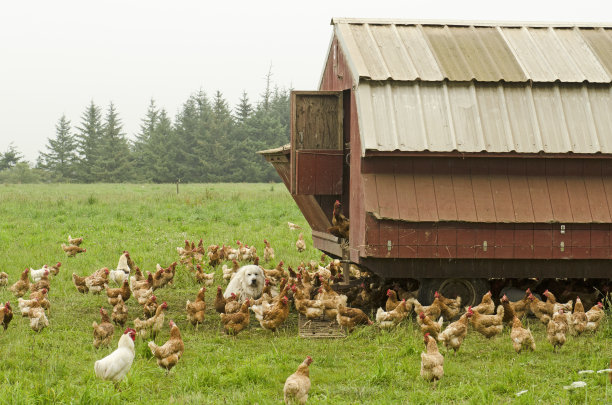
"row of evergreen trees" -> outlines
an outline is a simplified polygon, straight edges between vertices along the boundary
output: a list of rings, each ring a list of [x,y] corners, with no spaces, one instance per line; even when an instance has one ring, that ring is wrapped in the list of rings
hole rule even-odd
[[[260,182],[279,181],[277,173],[256,151],[282,145],[289,141],[290,107],[289,102],[290,91],[277,88],[271,89],[269,79],[266,89],[255,105],[251,104],[246,93],[242,95],[238,105],[232,110],[219,90],[211,99],[202,91],[192,94],[173,119],[152,100],[135,139],[129,140],[123,130],[118,111],[112,102],[104,112],[92,101],[80,117],[80,122],[73,128],[71,122],[63,115],[55,127],[55,137],[48,139],[45,151],[40,153],[35,169],[46,181],[67,182],[174,182],[178,180],[182,182]],[[0,182],[2,170],[17,170],[23,158],[15,148],[11,146],[4,154],[0,154]]]

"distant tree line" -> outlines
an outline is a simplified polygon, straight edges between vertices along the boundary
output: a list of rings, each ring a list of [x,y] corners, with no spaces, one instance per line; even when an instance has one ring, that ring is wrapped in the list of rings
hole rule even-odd
[[[0,156],[0,182],[126,182],[197,182],[267,182],[280,180],[274,168],[255,152],[289,143],[290,101],[290,90],[271,87],[268,75],[266,90],[253,105],[244,91],[238,104],[232,110],[219,90],[211,97],[201,90],[190,96],[173,119],[152,100],[134,139],[129,139],[124,132],[119,114],[112,102],[104,111],[92,101],[81,115],[79,124],[74,125],[64,116],[60,117],[55,127],[55,136],[48,138],[45,151],[40,152],[35,167],[30,167],[12,144]]]

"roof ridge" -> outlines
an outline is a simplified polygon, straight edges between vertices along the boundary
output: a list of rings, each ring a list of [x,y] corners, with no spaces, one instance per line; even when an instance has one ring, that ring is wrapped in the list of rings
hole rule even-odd
[[[355,18],[333,17],[330,24],[332,25],[339,24],[380,24],[389,25],[393,24],[398,25],[446,25],[457,26],[508,27],[541,27],[566,28],[576,27],[593,28],[597,27],[612,28],[612,22],[581,22],[561,21],[563,22],[531,21],[477,20],[458,20],[416,19],[369,18]]]

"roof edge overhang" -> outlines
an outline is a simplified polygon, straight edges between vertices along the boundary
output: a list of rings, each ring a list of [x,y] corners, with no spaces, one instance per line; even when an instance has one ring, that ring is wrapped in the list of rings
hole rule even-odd
[[[383,151],[367,149],[361,158],[378,157],[427,157],[472,158],[554,158],[599,159],[612,159],[612,154],[596,153],[592,154],[576,153],[571,152],[567,153],[547,153],[543,151],[536,153],[504,152],[489,152],[485,151],[477,152],[467,152],[453,151],[447,152],[427,151],[402,151],[398,150],[392,151]]]
[[[353,18],[335,17],[331,19],[330,25],[343,24],[385,24],[408,25],[438,25],[461,26],[514,27],[521,27],[525,26],[532,27],[557,27],[561,28],[572,27],[599,28],[612,28],[612,22],[553,22],[531,21],[476,20],[457,20],[399,19],[369,18]]]

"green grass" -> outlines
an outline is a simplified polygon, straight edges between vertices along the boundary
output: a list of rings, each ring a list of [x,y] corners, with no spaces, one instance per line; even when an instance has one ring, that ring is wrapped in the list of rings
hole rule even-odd
[[[411,320],[393,331],[381,331],[374,327],[361,328],[344,340],[306,340],[298,338],[295,312],[276,336],[261,329],[253,318],[250,328],[234,338],[224,336],[212,304],[214,289],[209,287],[207,319],[197,332],[186,322],[185,301],[194,298],[199,287],[184,268],[179,267],[174,285],[157,291],[155,295],[169,303],[167,319],[175,319],[185,342],[185,354],[168,376],[157,366],[144,341],[136,341],[136,359],[119,393],[111,383],[95,379],[92,363],[115,349],[121,330],[116,330],[112,348],[96,350],[92,345],[92,322],[99,320],[98,307],[110,308],[104,295],[80,295],[71,283],[71,273],[88,274],[103,266],[114,267],[122,251],[127,249],[143,271],[153,271],[157,262],[165,266],[178,259],[175,247],[182,246],[184,239],[204,239],[205,243],[234,243],[237,239],[257,246],[262,255],[264,238],[269,239],[276,251],[276,258],[294,266],[302,260],[317,259],[320,254],[310,246],[301,254],[294,247],[298,232],[288,230],[287,220],[303,226],[307,242],[311,239],[307,224],[283,185],[257,184],[182,185],[178,196],[174,185],[0,185],[0,271],[7,271],[11,285],[25,267],[39,268],[43,263],[63,262],[60,274],[51,281],[49,327],[36,335],[29,327],[28,320],[19,316],[15,299],[7,288],[0,289],[0,300],[13,302],[16,314],[7,331],[0,333],[0,403],[141,403],[254,404],[281,403],[284,380],[307,355],[312,355],[310,403],[331,404],[472,403],[476,404],[525,403],[612,403],[612,389],[605,374],[577,375],[578,370],[606,368],[612,356],[612,323],[608,317],[596,335],[569,338],[559,353],[553,353],[540,323],[528,320],[536,338],[537,352],[515,355],[507,331],[490,342],[471,330],[457,356],[445,353],[445,375],[435,390],[420,378],[420,354],[424,347],[419,329]],[[84,236],[87,253],[68,259],[59,246],[69,236]],[[589,386],[574,393],[563,390],[563,386],[583,379]],[[128,302],[131,320],[142,313],[132,298]],[[162,344],[168,337],[167,325],[155,341]],[[517,399],[516,393],[527,388],[528,392]],[[218,269],[217,284],[223,283]]]

